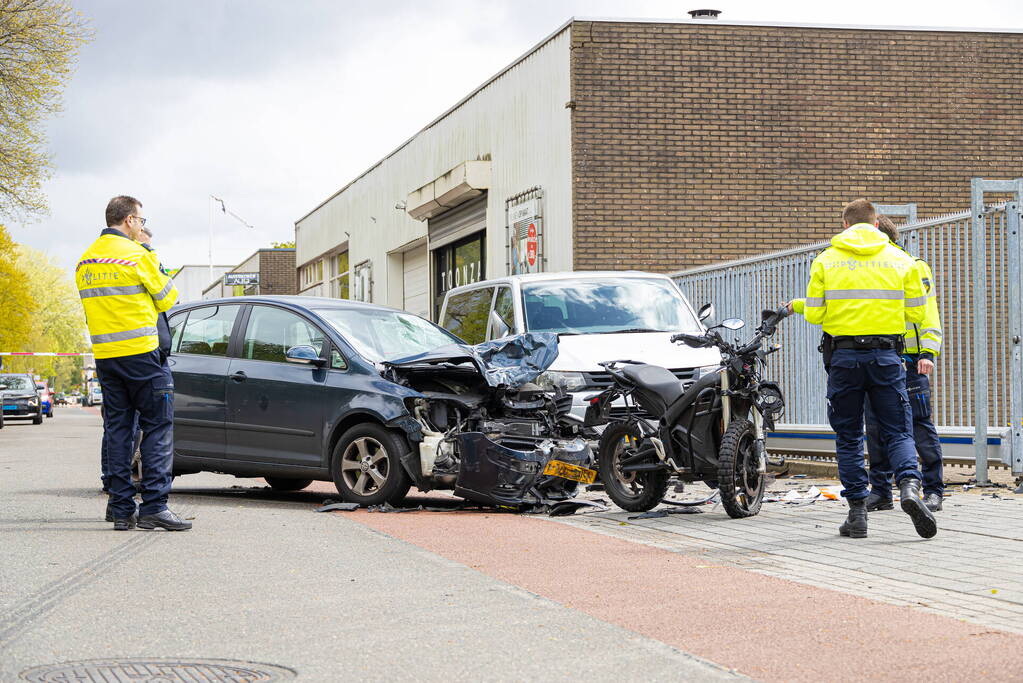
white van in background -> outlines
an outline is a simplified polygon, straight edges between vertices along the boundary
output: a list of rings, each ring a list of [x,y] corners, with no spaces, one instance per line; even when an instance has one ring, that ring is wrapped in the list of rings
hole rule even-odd
[[[668,341],[677,332],[701,334],[704,328],[687,300],[670,277],[637,271],[581,272],[508,276],[454,288],[446,293],[438,324],[471,344],[525,332],[551,332],[559,334],[559,357],[537,382],[545,387],[559,386],[573,395],[573,413],[581,417],[587,408],[583,399],[610,386],[610,376],[598,363],[602,361],[631,360],[669,368],[685,384],[719,367],[720,355],[716,348],[694,349]]]

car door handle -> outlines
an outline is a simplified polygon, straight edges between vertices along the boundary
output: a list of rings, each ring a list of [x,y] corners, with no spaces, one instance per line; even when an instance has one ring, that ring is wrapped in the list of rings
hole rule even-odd
[[[233,381],[238,382],[242,382],[247,379],[247,375],[242,371],[238,371],[229,376]]]

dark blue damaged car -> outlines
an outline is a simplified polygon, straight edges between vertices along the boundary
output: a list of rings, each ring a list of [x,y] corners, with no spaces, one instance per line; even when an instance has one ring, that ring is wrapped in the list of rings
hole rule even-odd
[[[400,501],[413,485],[421,490],[448,489],[473,502],[512,507],[551,503],[573,497],[578,483],[593,481],[592,456],[577,421],[568,414],[572,398],[546,392],[531,382],[557,358],[557,337],[550,334],[525,334],[470,346],[429,321],[403,311],[351,301],[310,297],[256,296],[192,302],[171,311],[172,348],[169,362],[175,379],[175,475],[209,471],[244,477],[262,477],[276,490],[300,490],[315,480],[333,481],[344,500],[366,505]]]

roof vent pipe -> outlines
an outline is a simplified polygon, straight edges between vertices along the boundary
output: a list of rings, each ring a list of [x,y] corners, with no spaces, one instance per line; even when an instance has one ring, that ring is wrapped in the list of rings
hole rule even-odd
[[[698,9],[689,11],[688,12],[692,19],[717,19],[721,12],[721,10],[709,9]]]

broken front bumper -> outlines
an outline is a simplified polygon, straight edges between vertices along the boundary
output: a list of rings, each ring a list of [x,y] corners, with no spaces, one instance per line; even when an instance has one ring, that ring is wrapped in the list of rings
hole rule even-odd
[[[455,487],[455,494],[476,502],[512,507],[568,499],[576,494],[577,482],[542,474],[548,461],[556,460],[583,467],[592,467],[592,452],[583,440],[563,441],[546,440],[530,449],[519,450],[496,442],[480,432],[467,432],[456,436],[460,459],[459,471]]]

